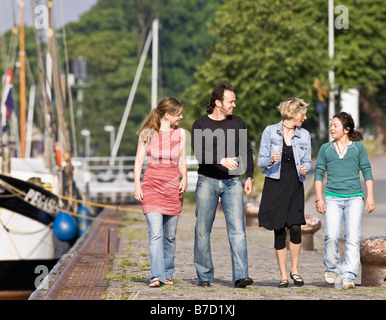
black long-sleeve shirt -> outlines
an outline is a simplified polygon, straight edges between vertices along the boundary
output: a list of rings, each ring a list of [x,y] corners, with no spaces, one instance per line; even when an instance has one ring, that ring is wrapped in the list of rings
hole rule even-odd
[[[229,116],[224,120],[219,121],[213,120],[207,115],[195,121],[192,127],[192,149],[199,164],[198,173],[212,178],[223,179],[228,179],[246,173],[246,177],[253,177],[254,165],[252,151],[247,135],[247,130],[244,121],[240,117],[233,115]],[[220,164],[221,158],[227,158],[232,157],[236,157],[239,164],[238,170],[229,170]]]

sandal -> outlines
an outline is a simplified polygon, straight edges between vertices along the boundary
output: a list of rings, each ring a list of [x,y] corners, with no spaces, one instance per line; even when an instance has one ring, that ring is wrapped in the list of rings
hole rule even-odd
[[[298,287],[300,287],[304,285],[304,282],[302,278],[298,274],[294,274],[290,273],[290,276],[292,280],[293,280],[295,285]]]
[[[166,279],[166,285],[174,285],[174,283],[172,279]]]
[[[149,287],[159,287],[163,284],[157,279],[156,279],[152,281],[151,282],[149,285]]]
[[[279,284],[278,287],[279,288],[286,288],[288,287],[288,283],[289,283],[287,279],[282,279]]]

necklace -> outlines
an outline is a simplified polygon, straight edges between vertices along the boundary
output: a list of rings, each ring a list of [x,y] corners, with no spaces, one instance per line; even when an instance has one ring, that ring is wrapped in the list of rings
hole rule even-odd
[[[295,129],[295,127],[293,128],[287,127],[283,122],[282,127],[283,125],[282,130],[282,132],[284,140],[285,142],[286,138],[289,139],[287,146],[291,146],[292,145],[291,140],[293,136],[289,136],[291,135],[290,131]],[[284,129],[285,127],[288,131],[286,133]]]
[[[284,122],[283,125],[282,123],[283,127],[287,128],[289,130],[294,130],[295,128],[296,127],[291,128],[285,125],[284,126]]]
[[[338,141],[336,141],[336,145],[339,151],[338,150],[339,159],[343,159],[344,155],[344,153],[348,145],[349,141],[349,139],[346,144],[343,146],[342,151],[340,148],[338,144]]]

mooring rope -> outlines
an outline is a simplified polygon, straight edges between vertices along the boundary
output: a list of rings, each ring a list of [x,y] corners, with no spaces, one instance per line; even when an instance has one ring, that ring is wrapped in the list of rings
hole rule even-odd
[[[49,207],[57,212],[61,211],[75,217],[108,223],[118,224],[124,225],[123,222],[107,219],[82,215],[75,212],[70,211],[66,209],[55,206],[48,203],[44,203],[40,200],[36,200],[36,204],[43,204],[47,207]],[[77,199],[64,196],[60,196],[54,195],[59,198],[65,200],[70,200],[87,205],[94,206],[111,209],[115,209],[118,211],[124,211],[134,213],[142,213],[142,210],[127,208],[120,206],[116,206],[96,203],[94,202],[89,202],[82,200]],[[8,191],[13,195],[2,195],[2,197],[17,197],[25,202],[25,197],[27,194],[23,191],[13,186],[2,179],[0,179],[0,182],[7,191]],[[35,207],[41,210],[39,206],[28,202],[30,205]],[[49,214],[55,217],[52,213],[46,212]]]

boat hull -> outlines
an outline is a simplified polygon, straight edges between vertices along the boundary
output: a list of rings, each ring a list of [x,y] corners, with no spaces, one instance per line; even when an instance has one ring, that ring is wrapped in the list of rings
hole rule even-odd
[[[31,291],[35,290],[42,280],[57,263],[58,259],[53,259],[41,260],[37,259],[35,260],[10,260],[6,261],[4,260],[0,261],[0,291]]]

